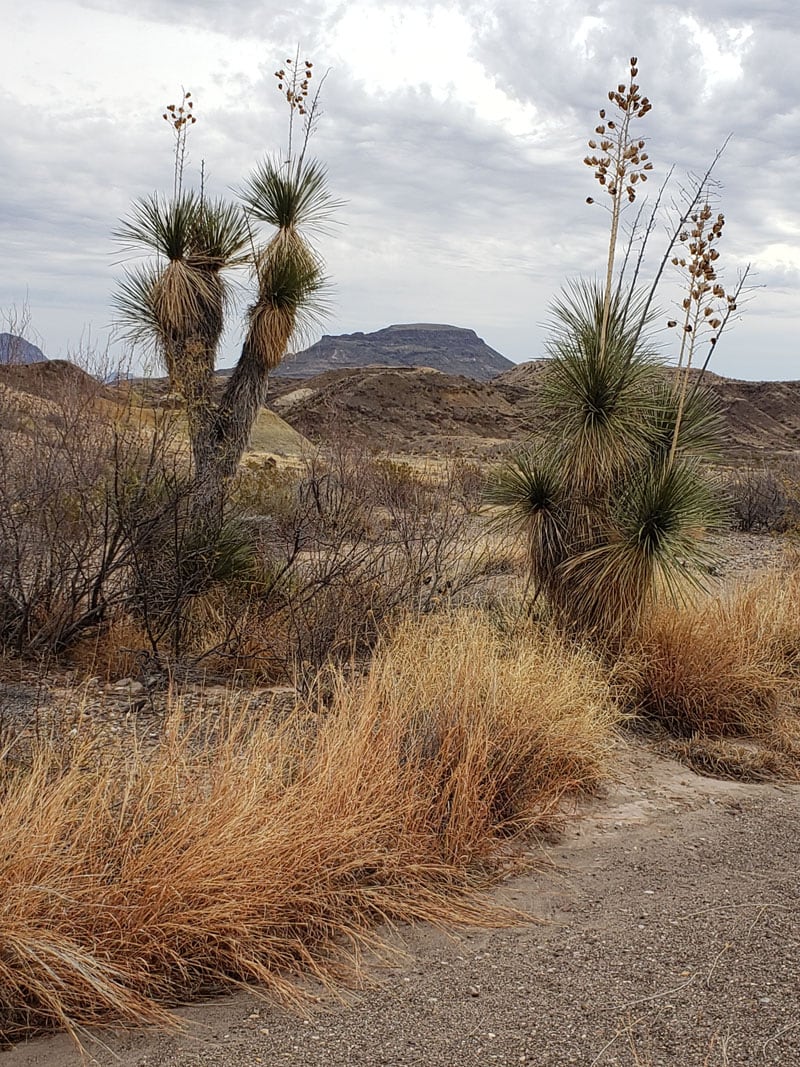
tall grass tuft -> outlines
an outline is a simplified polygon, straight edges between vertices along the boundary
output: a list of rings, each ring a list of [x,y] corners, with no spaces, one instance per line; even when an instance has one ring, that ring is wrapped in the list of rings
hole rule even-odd
[[[736,587],[724,598],[706,601],[679,611],[665,606],[647,619],[618,669],[630,704],[642,715],[658,722],[678,737],[746,738],[800,754],[800,571],[775,573]]]
[[[361,956],[381,922],[492,923],[505,919],[477,896],[507,862],[512,835],[551,825],[566,800],[603,780],[616,713],[607,684],[592,656],[532,631],[515,636],[513,648],[482,617],[460,615],[406,624],[377,655],[367,675],[349,684],[339,672],[326,679],[327,702],[303,707],[279,723],[238,713],[195,722],[175,707],[159,745],[148,750],[132,740],[95,740],[81,728],[72,742],[37,740],[29,764],[0,773],[0,1034],[8,1041],[42,1029],[66,1028],[76,1037],[82,1027],[113,1021],[170,1025],[169,1005],[246,981],[288,1001],[301,998],[295,978],[309,975],[325,983],[358,975]]]

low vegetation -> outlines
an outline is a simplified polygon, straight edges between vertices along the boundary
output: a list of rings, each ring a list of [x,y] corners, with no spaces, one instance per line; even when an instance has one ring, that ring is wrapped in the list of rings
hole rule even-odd
[[[746,739],[788,752],[800,755],[800,570],[765,576],[734,588],[725,596],[706,600],[678,611],[665,607],[646,620],[620,663],[619,673],[626,691],[625,703],[640,715],[678,737],[733,738]]]
[[[300,995],[291,977],[309,973],[323,982],[354,974],[379,922],[412,921],[488,923],[512,920],[475,896],[514,860],[514,845],[526,832],[553,826],[565,801],[593,788],[605,777],[617,711],[596,659],[529,628],[504,637],[484,616],[456,615],[407,622],[379,651],[367,673],[354,684],[335,670],[327,680],[325,705],[308,702],[282,721],[255,721],[246,714],[193,721],[175,707],[158,746],[147,749],[127,738],[114,745],[96,742],[81,729],[66,743],[61,735],[37,742],[29,764],[0,778],[0,1030],[8,1040],[37,1028],[66,1027],[74,1033],[87,1024],[113,1020],[168,1024],[166,1005],[248,980],[291,1000]]]

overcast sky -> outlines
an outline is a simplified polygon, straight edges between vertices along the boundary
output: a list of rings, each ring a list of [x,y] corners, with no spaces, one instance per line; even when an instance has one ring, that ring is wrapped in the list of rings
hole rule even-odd
[[[283,144],[286,114],[272,74],[298,44],[318,72],[330,67],[314,151],[328,166],[332,191],[346,201],[337,231],[321,242],[334,287],[325,333],[368,331],[398,322],[429,321],[469,327],[515,362],[541,356],[548,303],[565,280],[604,270],[607,219],[601,208],[584,201],[598,190],[581,158],[609,89],[626,76],[629,56],[639,56],[640,82],[654,108],[641,125],[655,169],[651,192],[674,162],[677,175],[702,171],[729,134],[734,135],[717,168],[726,223],[719,264],[729,286],[749,261],[757,284],[741,321],[720,341],[712,367],[721,373],[747,378],[800,378],[800,212],[797,193],[800,164],[800,20],[794,0],[717,0],[588,2],[584,0],[458,0],[452,3],[313,0],[170,0],[0,0],[3,36],[0,74],[0,314],[29,305],[33,337],[51,358],[68,355],[88,340],[102,348],[113,320],[110,299],[121,268],[110,234],[135,197],[172,187],[172,140],[162,109],[191,89],[199,119],[188,139],[187,183],[195,182],[204,159],[209,191],[222,195],[238,185],[256,160]],[[667,284],[661,293],[666,318],[678,293]],[[225,349],[230,363],[240,336],[235,322]]]

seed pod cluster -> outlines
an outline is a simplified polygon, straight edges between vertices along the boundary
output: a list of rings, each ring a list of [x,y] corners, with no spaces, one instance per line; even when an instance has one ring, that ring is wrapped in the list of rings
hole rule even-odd
[[[191,92],[184,91],[182,100],[180,105],[171,104],[167,106],[162,118],[171,125],[177,134],[186,126],[196,123],[197,119],[193,112],[194,101],[191,98]]]
[[[599,110],[600,122],[595,129],[596,136],[587,142],[592,154],[584,157],[584,163],[593,169],[595,178],[610,196],[616,200],[625,196],[630,204],[635,200],[637,183],[647,181],[648,172],[653,169],[642,139],[633,139],[630,134],[630,125],[633,119],[642,119],[653,107],[648,98],[642,95],[635,79],[638,75],[637,57],[631,57],[628,85],[621,83],[607,94],[612,108],[611,118],[605,107]],[[589,197],[586,203],[594,203],[593,198]]]
[[[717,245],[722,237],[725,220],[723,213],[714,214],[707,200],[700,210],[690,216],[691,227],[683,230],[679,235],[679,240],[685,247],[685,254],[673,256],[671,261],[673,265],[687,272],[689,280],[688,292],[681,304],[685,317],[682,329],[687,333],[695,332],[703,323],[715,332],[722,324],[723,308],[732,311],[736,309],[735,298],[727,294],[718,279],[716,265],[720,255]],[[669,320],[668,326],[678,325],[673,320]],[[716,343],[716,337],[712,335],[711,343]]]
[[[294,69],[293,59],[286,59],[284,67],[273,73],[278,83],[277,88],[285,97],[291,108],[297,111],[299,115],[304,116],[308,113],[307,101],[309,93],[309,85],[313,75],[313,63],[306,59],[300,69]]]

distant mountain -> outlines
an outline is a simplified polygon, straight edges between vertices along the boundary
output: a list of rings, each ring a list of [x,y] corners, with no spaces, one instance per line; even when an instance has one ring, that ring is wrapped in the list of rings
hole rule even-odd
[[[334,336],[325,335],[307,350],[286,357],[275,375],[294,378],[309,378],[327,371],[378,366],[397,368],[427,367],[452,375],[461,375],[480,381],[487,381],[514,366],[512,362],[487,345],[473,330],[438,324],[417,323],[390,326],[372,333],[359,332]]]
[[[47,362],[47,358],[41,349],[17,335],[5,332],[0,334],[0,365],[15,365]]]

